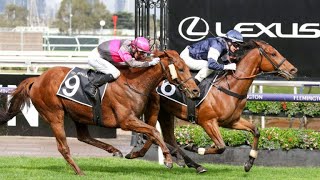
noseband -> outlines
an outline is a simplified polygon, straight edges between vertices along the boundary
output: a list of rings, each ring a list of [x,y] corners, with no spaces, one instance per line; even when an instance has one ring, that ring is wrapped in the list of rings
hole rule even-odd
[[[174,70],[170,70],[170,65],[173,65],[174,64],[174,60],[170,57],[168,55],[169,60],[170,60],[168,68],[168,70],[167,70],[165,66],[161,61],[161,57],[160,59],[160,63],[162,68],[163,74],[163,76],[167,79],[169,79],[168,71],[171,76],[171,77],[175,77],[177,78],[170,78],[174,81],[173,85],[174,85],[180,90],[183,92],[186,92],[187,89],[182,87],[184,84],[191,79],[192,79],[192,76],[189,78],[183,81],[179,80],[176,75],[173,74],[176,74],[175,68]],[[165,54],[167,55],[166,51]],[[172,72],[173,71],[175,72]]]
[[[265,52],[265,50],[260,47],[259,46],[259,51],[261,55],[262,55],[272,64],[274,68],[276,73],[280,72],[278,71],[283,71],[279,69],[282,64],[288,59],[284,58],[283,58],[279,64],[277,64],[274,62],[272,60],[269,55]]]

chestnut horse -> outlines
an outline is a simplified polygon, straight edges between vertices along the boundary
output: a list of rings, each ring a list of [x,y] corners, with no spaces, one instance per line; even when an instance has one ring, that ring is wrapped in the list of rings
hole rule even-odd
[[[161,137],[160,133],[152,126],[146,124],[138,118],[142,115],[145,109],[151,93],[157,86],[160,82],[166,78],[171,82],[181,87],[181,88],[189,98],[194,98],[199,96],[199,89],[193,80],[188,68],[177,52],[173,50],[168,50],[164,52],[156,51],[153,54],[161,59],[159,64],[148,68],[127,68],[121,71],[121,76],[115,81],[109,84],[104,96],[102,103],[102,123],[104,127],[117,128],[146,134],[152,141],[161,147],[165,158],[165,164],[168,168],[172,168],[172,158],[169,151]],[[71,156],[66,137],[64,126],[64,116],[67,115],[75,122],[78,140],[79,140],[107,151],[115,156],[122,156],[121,152],[113,146],[97,140],[90,137],[87,125],[94,125],[92,109],[89,107],[56,95],[60,85],[70,69],[65,67],[54,67],[45,72],[39,77],[25,79],[13,92],[8,110],[0,112],[0,124],[4,124],[19,113],[22,106],[30,100],[43,118],[51,127],[57,142],[58,150],[73,169],[77,175],[83,175],[83,173]]]
[[[250,170],[257,156],[259,133],[258,129],[252,124],[246,120],[241,118],[241,115],[246,103],[246,97],[249,89],[255,77],[260,74],[269,72],[280,75],[288,80],[293,78],[297,69],[273,47],[263,41],[257,40],[252,40],[242,46],[243,54],[237,62],[237,71],[230,71],[226,73],[216,81],[205,99],[196,109],[196,114],[198,118],[196,123],[201,126],[214,142],[214,147],[206,148],[200,148],[193,146],[187,149],[202,155],[209,154],[220,154],[224,152],[226,147],[219,130],[219,126],[233,129],[250,131],[254,137],[251,152],[250,150],[249,159],[244,166],[246,173]],[[187,166],[196,168],[197,172],[203,172],[207,171],[202,166],[195,163],[178,147],[174,134],[174,116],[184,120],[188,121],[187,107],[163,97],[161,97],[155,92],[153,92],[153,106],[149,106],[152,110],[145,111],[152,113],[158,113],[159,107],[160,109],[158,120],[161,126],[163,136],[166,143],[170,150],[178,151],[178,153],[173,153],[180,161],[181,165],[185,165],[182,161],[181,154]],[[149,139],[140,151],[132,152],[125,157],[130,158],[143,157],[152,143]],[[151,118],[146,120],[150,125],[155,126],[157,119]]]

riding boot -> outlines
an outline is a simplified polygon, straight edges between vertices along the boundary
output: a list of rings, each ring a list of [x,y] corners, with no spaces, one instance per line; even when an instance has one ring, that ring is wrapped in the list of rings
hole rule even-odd
[[[98,88],[104,84],[111,81],[115,80],[115,79],[112,74],[106,74],[98,73],[95,78],[90,81],[86,86],[85,84],[85,88],[84,90],[87,95],[92,98],[95,99],[97,91],[97,87]]]

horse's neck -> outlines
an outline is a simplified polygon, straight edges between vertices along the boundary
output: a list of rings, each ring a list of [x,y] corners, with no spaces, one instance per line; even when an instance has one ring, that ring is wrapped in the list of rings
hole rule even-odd
[[[148,68],[133,68],[129,70],[126,71],[126,73],[123,73],[125,77],[124,78],[126,79],[126,83],[132,88],[136,90],[142,94],[148,95],[149,94],[154,90],[161,81],[163,78],[162,70],[160,65],[159,65]]]
[[[239,78],[252,77],[247,79],[242,79],[240,80],[234,77],[232,79],[230,82],[230,85],[232,89],[232,91],[242,95],[247,94],[250,87],[254,79],[254,77],[259,71],[259,67],[260,59],[258,58],[261,58],[259,53],[257,49],[255,49],[251,51],[237,64],[237,69],[235,73],[235,76],[239,77]]]

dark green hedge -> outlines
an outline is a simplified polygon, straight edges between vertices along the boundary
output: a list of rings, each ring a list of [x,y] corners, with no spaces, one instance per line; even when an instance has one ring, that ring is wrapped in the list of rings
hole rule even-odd
[[[274,115],[278,115],[282,114],[289,117],[300,116],[304,115],[310,117],[319,117],[320,115],[320,103],[304,102],[282,102],[262,101],[248,101],[245,108],[244,112],[248,112],[254,114]]]
[[[259,149],[269,149],[267,150],[276,149],[281,149],[288,150],[296,148],[313,150],[320,148],[320,133],[312,130],[281,129],[279,128],[266,128],[264,129],[260,129]],[[175,129],[175,134],[178,144],[182,145],[193,144],[197,145],[199,147],[205,147],[212,146],[213,142],[201,127],[196,125],[191,125],[187,126],[180,126]],[[251,145],[253,140],[253,135],[246,131],[235,130],[231,130],[223,128],[220,128],[221,133],[225,142],[227,146],[231,146],[234,147],[244,145]]]

